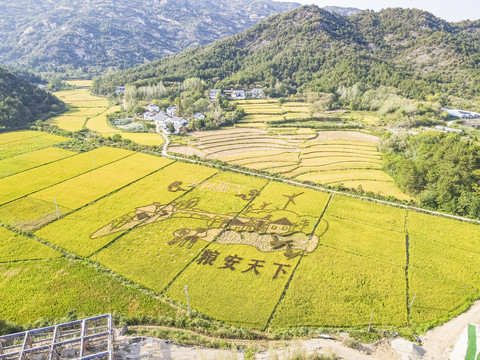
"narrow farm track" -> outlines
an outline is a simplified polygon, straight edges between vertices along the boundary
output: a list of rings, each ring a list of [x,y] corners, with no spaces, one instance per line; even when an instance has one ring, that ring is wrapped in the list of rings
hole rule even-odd
[[[142,333],[142,331],[177,331],[200,337],[213,342],[225,342],[235,347],[252,347],[258,349],[254,359],[261,360],[277,359],[280,360],[290,360],[295,353],[318,354],[329,355],[333,353],[342,358],[348,360],[399,360],[389,347],[388,342],[377,347],[370,345],[364,345],[364,351],[359,351],[346,346],[342,341],[341,337],[334,339],[324,339],[320,338],[314,339],[276,340],[267,340],[265,339],[257,340],[228,339],[207,335],[190,330],[173,327],[157,326],[130,326],[129,329]],[[197,356],[194,358],[209,360],[226,359],[224,360],[233,359],[239,360],[243,359],[243,352],[234,350],[228,351],[215,349],[201,348],[195,348],[174,344],[170,344],[174,349],[175,359],[192,359],[192,356]]]

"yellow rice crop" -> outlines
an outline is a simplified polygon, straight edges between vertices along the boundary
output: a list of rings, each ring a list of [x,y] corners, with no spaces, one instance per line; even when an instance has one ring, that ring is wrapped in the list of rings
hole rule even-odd
[[[95,203],[79,210],[37,231],[36,235],[79,255],[87,256],[98,250],[123,233],[122,232],[110,234],[99,238],[91,239],[93,234],[117,218],[133,212],[138,207],[149,205],[154,203],[167,204],[183,194],[193,186],[216,173],[214,169],[182,163],[175,163],[162,170],[128,186],[109,196],[101,199]],[[170,183],[181,181],[184,190],[172,192],[167,189]]]
[[[61,142],[67,141],[68,139],[64,137],[59,136],[41,132],[37,132],[36,136],[29,137],[10,142],[6,142],[0,145],[0,159],[2,159],[48,147]]]
[[[8,176],[42,165],[75,155],[76,153],[62,149],[50,147],[48,148],[26,153],[0,160],[0,178]]]
[[[0,226],[0,262],[6,262],[23,260],[42,259],[60,257],[61,254],[53,249],[37,241],[15,233]]]
[[[300,180],[306,180],[311,181],[322,184],[326,184],[350,180],[371,180],[394,181],[389,175],[384,172],[380,170],[335,170],[337,171],[319,172],[314,172],[298,176],[297,178]]]
[[[24,232],[32,232],[50,222],[57,220],[57,215],[63,216],[73,210],[58,205],[58,214],[57,213],[57,209],[54,203],[40,200],[30,197],[25,197],[11,202],[0,207],[0,223],[7,225]]]
[[[104,148],[100,148],[89,152],[80,154],[48,164],[4,178],[0,180],[0,188],[4,189],[0,194],[0,205],[11,201],[66,180],[86,172],[92,170],[92,155],[97,168],[132,154],[132,152],[122,149]]]
[[[77,209],[103,196],[155,171],[172,162],[169,160],[140,153],[135,153],[132,155],[66,181],[35,193],[29,196],[38,199],[52,202],[55,196],[59,205],[72,209]]]

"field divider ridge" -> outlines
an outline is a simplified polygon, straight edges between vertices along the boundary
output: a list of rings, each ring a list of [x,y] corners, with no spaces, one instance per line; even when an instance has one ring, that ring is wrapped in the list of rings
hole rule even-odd
[[[43,164],[39,164],[27,169],[20,171],[16,173],[5,176],[1,178],[0,179],[4,179],[14,175],[21,174],[27,171],[35,169],[45,165],[53,164],[53,163],[66,159],[68,159],[72,157],[81,154],[79,153],[73,153],[72,155],[66,156],[66,157],[54,160],[51,161]],[[17,156],[16,154],[15,156],[6,158],[4,159],[10,159],[16,156]],[[40,149],[38,150],[42,150],[44,149]],[[49,146],[52,147],[54,146]],[[17,154],[20,155],[22,154]]]
[[[123,157],[107,163],[99,166],[95,166],[95,168],[76,175],[63,180],[32,192],[19,197],[1,204],[0,203],[0,207],[11,203],[20,199],[22,199],[32,195],[36,193],[63,183],[94,171],[102,168],[105,166],[115,163],[119,161],[127,158],[137,153],[133,152],[132,154],[127,155]],[[68,158],[65,158],[68,159],[81,154],[83,153],[80,153]],[[64,160],[65,159],[60,159],[60,160]],[[0,181],[2,180],[1,178]]]
[[[279,299],[276,304],[269,318],[263,331],[266,331],[274,317],[279,305],[280,305],[286,294],[290,284],[294,277],[297,269],[305,255],[305,251],[303,251],[298,262],[297,263],[290,276]],[[312,239],[328,208],[333,197],[334,196],[330,194],[328,201],[319,217],[319,218],[314,227],[310,235],[309,241]],[[319,243],[317,246],[321,245]]]
[[[424,213],[473,223],[480,224],[480,220],[477,220],[464,217],[416,207],[368,197],[330,189],[320,186],[307,184],[296,181],[252,172],[235,168],[227,164],[221,165],[213,164],[203,161],[168,154],[167,150],[170,142],[166,135],[162,134],[165,140],[165,143],[162,150],[162,155],[172,159],[220,169],[227,170],[247,175],[281,182],[299,187],[307,188],[332,194],[342,195],[369,202],[381,204],[394,207],[401,208],[421,213]]]
[[[34,231],[37,231],[48,225],[65,217],[72,214],[76,213],[84,208],[94,204],[99,201],[116,193],[122,190],[127,187],[132,185],[139,181],[140,181],[158,172],[175,163],[175,161],[165,165],[154,171],[134,180],[133,181],[114,190],[92,201],[91,202],[71,211],[60,216],[60,219],[54,219],[44,224]],[[52,185],[54,186],[58,184]],[[27,195],[27,197],[29,196],[31,195]]]
[[[188,262],[185,266],[167,285],[161,292],[164,296],[169,288],[181,275],[193,262],[197,260],[200,255],[212,244],[216,243],[216,240],[226,231],[227,231],[230,225],[238,216],[246,208],[257,198],[269,183],[269,181],[267,181],[256,196],[252,197],[252,199],[247,202],[244,207],[242,207],[228,223],[225,227],[212,241],[207,243],[190,262]]]
[[[409,272],[410,250],[410,242],[408,230],[408,211],[405,211],[404,224],[405,239],[406,251],[406,257],[405,274],[406,296],[406,306],[407,324],[410,324],[410,305],[409,282]]]

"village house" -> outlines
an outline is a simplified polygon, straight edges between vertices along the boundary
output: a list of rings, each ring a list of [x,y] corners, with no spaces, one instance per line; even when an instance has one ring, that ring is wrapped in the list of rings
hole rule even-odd
[[[153,112],[158,113],[160,111],[160,107],[157,105],[153,103],[149,104],[147,108],[149,112],[155,113]]]
[[[153,121],[156,114],[155,114],[151,112],[148,111],[143,114],[143,118],[146,120]]]
[[[250,93],[251,93],[251,97],[254,98],[259,99],[264,97],[265,95],[262,88],[253,88]]]
[[[166,133],[168,135],[173,135],[182,133],[186,133],[188,125],[188,124],[187,120],[181,117],[172,117],[164,123],[162,127],[162,131]],[[174,127],[175,131],[170,133],[169,128],[169,123],[172,123]]]
[[[125,86],[118,86],[115,91],[115,92],[117,95],[122,94],[125,92]]]
[[[209,98],[214,101],[219,93],[221,97],[222,95],[222,91],[219,89],[210,89],[209,96]]]
[[[176,116],[177,112],[177,106],[171,106],[166,109],[166,113],[171,117],[172,117]]]
[[[480,118],[480,113],[470,111],[460,110],[458,109],[442,108],[442,110],[448,112],[448,114],[452,117],[453,117],[461,119],[475,119]]]
[[[193,118],[194,116],[194,120],[201,120],[206,118],[206,116],[202,113],[200,113],[196,112],[198,113],[194,113]]]
[[[154,115],[154,116],[152,120],[158,125],[160,124],[160,125],[167,121],[171,119],[172,118],[165,113],[166,112],[161,111]]]
[[[260,99],[265,97],[265,95],[262,88],[254,88],[246,91],[241,89],[237,89],[223,90],[217,89],[210,89],[209,96],[211,100],[215,99],[218,93],[220,93],[220,95],[224,95],[233,99],[237,100],[241,100],[245,99],[252,98]]]
[[[438,125],[433,128],[427,127],[423,128],[424,131],[438,131],[444,133],[463,133],[463,130],[444,126],[443,126]]]
[[[246,94],[245,90],[234,90],[231,95],[232,99],[240,100],[245,99],[246,99]]]

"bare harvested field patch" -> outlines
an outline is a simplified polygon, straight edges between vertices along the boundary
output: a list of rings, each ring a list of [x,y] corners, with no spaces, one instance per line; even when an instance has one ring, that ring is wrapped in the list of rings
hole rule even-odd
[[[379,139],[378,137],[368,134],[359,132],[351,131],[321,131],[317,136],[316,140],[320,141],[343,140],[364,141],[362,142],[378,143]]]

